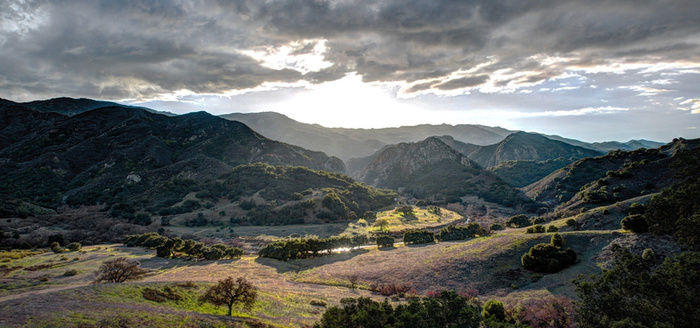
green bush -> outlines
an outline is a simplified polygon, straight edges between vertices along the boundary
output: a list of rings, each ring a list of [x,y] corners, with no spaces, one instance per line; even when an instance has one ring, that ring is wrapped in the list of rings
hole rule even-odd
[[[433,232],[425,230],[412,230],[405,232],[403,238],[404,244],[408,245],[415,244],[422,244],[431,243],[435,241],[435,236]]]
[[[549,233],[554,232],[558,232],[559,230],[559,228],[553,225],[549,226],[548,226],[546,231]]]
[[[63,249],[60,245],[59,243],[54,241],[50,245],[50,249],[55,253],[63,253],[64,250]]]
[[[486,319],[492,319],[498,321],[505,321],[506,318],[504,306],[502,302],[491,299],[484,303],[482,311],[482,316]]]
[[[527,228],[526,233],[543,233],[546,231],[544,226],[537,224],[539,225],[537,225],[530,227]]]
[[[551,243],[547,244],[543,243],[535,245],[526,253],[521,258],[521,262],[524,268],[530,270],[542,273],[556,273],[576,263],[576,253],[570,249],[563,250],[561,247],[563,240],[559,234],[555,234],[552,238]]]
[[[382,235],[377,237],[376,242],[378,247],[382,248],[383,247],[393,247],[395,241],[394,237],[387,235]]]
[[[78,271],[74,269],[72,269],[65,271],[63,274],[63,276],[69,277],[70,276],[74,276],[78,274]]]
[[[636,233],[644,233],[649,231],[649,226],[646,219],[644,215],[638,214],[634,214],[624,217],[621,222],[621,225],[623,229]]]
[[[460,240],[464,240],[468,238],[472,238],[478,235],[482,236],[486,234],[486,232],[479,224],[475,223],[471,223],[465,226],[460,226],[450,225],[442,229],[441,230],[436,237],[441,241]]]
[[[494,223],[489,226],[489,230],[493,231],[497,231],[504,230],[505,228],[504,226],[498,223]]]
[[[515,228],[520,228],[528,226],[532,225],[531,224],[531,222],[527,215],[523,214],[519,214],[509,218],[506,222],[506,226],[508,227]]]
[[[76,242],[73,242],[69,244],[68,243],[67,247],[70,251],[74,252],[79,251],[81,250],[82,246],[80,243]]]
[[[567,226],[571,227],[575,227],[577,224],[576,220],[571,218],[569,219],[567,219],[565,223],[566,223]]]

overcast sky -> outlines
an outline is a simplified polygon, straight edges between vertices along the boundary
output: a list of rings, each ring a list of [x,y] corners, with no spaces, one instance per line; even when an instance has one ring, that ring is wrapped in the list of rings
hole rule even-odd
[[[668,141],[675,137],[700,138],[700,5],[699,1],[593,0],[511,1],[488,0],[454,1],[359,0],[143,1],[0,1],[0,97],[19,102],[64,96],[110,100],[179,113],[204,110],[213,113],[276,111],[302,122],[334,127],[385,127],[426,123],[479,124],[554,134],[589,141],[644,139]]]

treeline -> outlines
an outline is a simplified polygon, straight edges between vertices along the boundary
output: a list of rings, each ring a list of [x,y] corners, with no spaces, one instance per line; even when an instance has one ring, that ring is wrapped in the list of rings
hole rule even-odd
[[[445,241],[464,240],[475,237],[488,235],[488,231],[476,223],[471,223],[463,226],[451,225],[441,229],[437,234],[427,230],[412,230],[404,233],[403,240],[405,245],[431,243],[437,241]]]
[[[529,327],[506,315],[503,302],[492,300],[487,301],[483,306],[475,299],[462,296],[453,291],[442,291],[436,297],[412,298],[407,303],[394,306],[387,301],[378,302],[366,297],[341,299],[341,306],[331,306],[325,312],[319,322],[314,324],[313,328],[327,328],[384,327],[388,328],[397,327],[462,327],[466,328],[489,327],[507,328],[512,327]]]
[[[359,235],[351,237],[344,236],[342,237],[335,237],[319,239],[315,238],[300,238],[274,242],[263,247],[257,254],[261,257],[271,258],[283,261],[316,257],[330,254],[334,249],[343,248],[352,248],[364,245],[369,242],[368,237],[364,235]]]
[[[169,238],[153,232],[139,235],[130,235],[125,237],[123,243],[129,247],[144,247],[156,250],[157,256],[167,258],[179,254],[210,260],[215,260],[228,258],[232,259],[241,257],[243,254],[243,250],[237,247],[232,247],[221,244],[216,244],[209,246],[191,239]]]

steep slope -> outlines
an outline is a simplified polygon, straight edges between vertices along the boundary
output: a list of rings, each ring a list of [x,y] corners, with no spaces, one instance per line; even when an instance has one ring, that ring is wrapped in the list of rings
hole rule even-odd
[[[523,132],[517,132],[510,135],[500,142],[492,145],[477,148],[466,156],[485,167],[493,167],[504,161],[521,160],[529,160],[542,161],[559,158],[583,158],[601,155],[600,152],[549,139],[538,134]]]
[[[613,151],[603,156],[579,160],[524,188],[527,195],[537,201],[547,203],[562,210],[577,208],[583,206],[589,207],[603,205],[639,196],[658,192],[676,182],[684,180],[690,174],[696,174],[700,168],[696,160],[700,154],[700,139],[687,140],[683,139],[674,139],[674,141],[656,149],[641,149],[633,151]]]
[[[359,180],[379,187],[395,189],[402,193],[417,198],[422,198],[436,202],[459,202],[461,197],[469,195],[477,195],[489,201],[511,206],[525,201],[518,190],[508,185],[491,172],[483,169],[464,155],[454,150],[436,137],[432,137],[417,143],[404,143],[385,147],[373,156],[373,160],[357,175]]]
[[[21,199],[41,206],[54,207],[66,200],[76,204],[93,203],[98,199],[127,199],[138,196],[146,189],[161,180],[179,176],[203,180],[217,176],[240,164],[262,162],[277,165],[294,165],[335,172],[344,172],[345,168],[340,159],[268,139],[255,132],[242,123],[222,119],[203,112],[171,117],[151,113],[141,109],[126,107],[104,107],[69,117],[51,113],[41,113],[16,104],[1,108],[2,122],[0,126],[0,182],[0,196],[3,202],[13,199]],[[126,190],[125,185],[133,186]]]

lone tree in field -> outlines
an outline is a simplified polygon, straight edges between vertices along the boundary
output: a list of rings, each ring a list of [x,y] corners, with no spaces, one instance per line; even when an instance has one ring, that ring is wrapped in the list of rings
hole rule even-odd
[[[96,272],[97,277],[94,282],[95,283],[103,282],[103,281],[115,283],[121,283],[130,280],[137,280],[143,278],[147,271],[139,267],[140,263],[123,257],[120,257],[103,263]]]
[[[255,303],[257,296],[257,288],[254,286],[244,278],[240,277],[235,280],[230,276],[225,279],[221,280],[215,285],[209,288],[204,295],[199,298],[199,302],[206,302],[217,306],[224,305],[228,306],[228,316],[232,315],[232,309],[235,304],[241,303],[245,309],[250,310]]]
[[[379,228],[381,232],[386,231],[386,230],[390,223],[389,223],[388,219],[384,218],[380,218],[375,221],[374,226]]]

